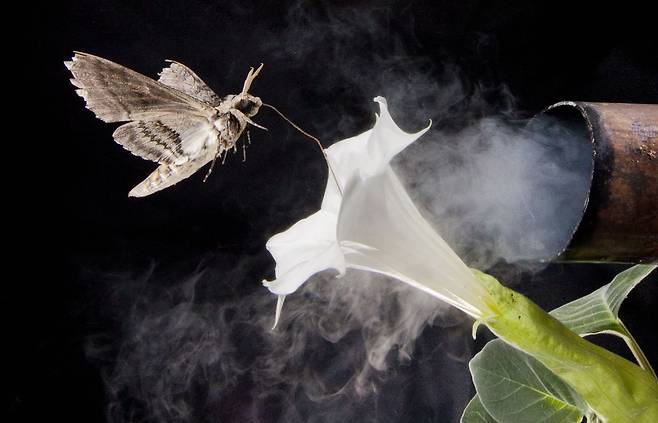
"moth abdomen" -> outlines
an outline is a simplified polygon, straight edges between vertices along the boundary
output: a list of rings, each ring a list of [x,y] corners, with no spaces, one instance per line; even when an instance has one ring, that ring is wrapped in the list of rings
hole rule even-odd
[[[148,177],[132,189],[129,193],[129,197],[143,197],[151,194],[171,186],[184,179],[188,178],[204,165],[212,160],[215,151],[210,149],[204,149],[196,158],[180,164],[176,163],[166,164],[162,164],[155,169]]]

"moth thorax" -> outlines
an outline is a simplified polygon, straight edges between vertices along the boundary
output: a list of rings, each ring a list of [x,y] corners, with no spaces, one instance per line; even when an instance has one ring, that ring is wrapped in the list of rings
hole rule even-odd
[[[241,119],[237,116],[229,112],[220,115],[218,119],[215,121],[214,125],[219,134],[220,141],[227,147],[232,147],[239,137],[246,126],[246,122],[243,118]]]

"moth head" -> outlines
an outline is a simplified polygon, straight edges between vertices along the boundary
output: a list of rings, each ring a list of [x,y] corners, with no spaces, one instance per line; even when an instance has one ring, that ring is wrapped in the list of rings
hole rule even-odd
[[[238,110],[248,117],[252,117],[258,113],[259,109],[262,105],[262,102],[260,98],[249,94],[241,94],[232,98],[231,101],[232,102],[231,107]]]

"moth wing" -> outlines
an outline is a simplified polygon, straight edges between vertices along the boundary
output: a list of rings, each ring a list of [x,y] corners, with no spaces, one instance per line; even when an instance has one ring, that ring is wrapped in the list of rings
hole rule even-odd
[[[180,164],[195,158],[203,149],[206,143],[215,144],[216,132],[207,120],[181,115],[167,115],[158,120],[146,121],[135,121],[127,123],[117,128],[113,134],[114,140],[136,156],[162,164]]]
[[[219,97],[202,79],[186,66],[176,61],[168,60],[171,64],[160,72],[158,81],[165,85],[169,86],[187,94],[197,99],[209,104],[214,107],[218,106],[222,102]]]
[[[212,106],[187,94],[118,64],[96,56],[84,53],[76,52],[71,61],[64,63],[73,75],[72,84],[78,88],[76,92],[85,99],[87,108],[91,110],[100,119],[106,122],[117,122],[135,120],[156,120],[166,114],[185,114],[204,117],[210,117],[214,115],[215,111]]]

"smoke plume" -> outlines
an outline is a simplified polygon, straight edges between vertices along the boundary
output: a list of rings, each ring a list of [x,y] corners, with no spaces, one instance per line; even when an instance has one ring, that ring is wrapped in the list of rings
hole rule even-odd
[[[114,316],[120,323],[120,345],[117,351],[102,350],[110,341],[99,337],[90,341],[89,354],[97,359],[117,355],[105,377],[109,396],[108,417],[109,421],[170,421],[175,422],[236,421],[328,422],[350,419],[367,422],[400,421],[395,412],[417,388],[405,382],[410,371],[419,366],[437,377],[432,383],[460,384],[460,389],[443,398],[416,398],[430,410],[446,401],[466,402],[470,393],[466,363],[471,354],[465,317],[436,300],[405,285],[373,275],[350,271],[342,280],[328,275],[315,278],[287,300],[285,312],[277,330],[271,331],[275,299],[262,289],[230,301],[219,301],[205,291],[205,284],[219,282],[202,272],[165,289],[149,272],[131,280],[127,275],[106,279],[116,293],[105,300],[109,303],[123,304],[120,315]],[[415,341],[429,323],[435,336],[425,347],[434,351],[426,358],[435,362],[413,364],[411,357],[417,345]],[[123,307],[131,303],[128,314]],[[406,371],[391,370],[402,366]]]
[[[502,262],[537,270],[564,250],[577,226],[586,206],[592,169],[592,147],[586,136],[580,131],[551,118],[534,120],[528,127],[494,117],[485,117],[455,132],[434,131],[421,143],[408,151],[402,158],[401,168],[418,201],[426,207],[428,217],[443,236],[465,261],[477,268],[488,269]]]

